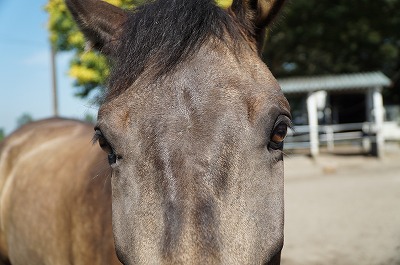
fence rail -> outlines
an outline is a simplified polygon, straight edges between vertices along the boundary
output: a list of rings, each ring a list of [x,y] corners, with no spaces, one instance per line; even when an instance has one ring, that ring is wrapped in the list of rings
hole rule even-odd
[[[322,146],[327,146],[328,150],[332,151],[335,145],[346,143],[356,144],[369,149],[368,145],[375,141],[376,129],[374,123],[366,122],[362,123],[337,124],[331,125],[318,125],[319,145]],[[294,126],[294,130],[289,130],[288,135],[285,141],[285,149],[301,149],[310,148],[310,130],[308,125]]]

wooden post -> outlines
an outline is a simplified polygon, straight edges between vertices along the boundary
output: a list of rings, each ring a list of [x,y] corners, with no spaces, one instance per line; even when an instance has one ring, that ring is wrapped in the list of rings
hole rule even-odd
[[[53,109],[53,116],[57,117],[59,115],[58,110],[58,105],[57,86],[57,81],[56,62],[56,52],[54,47],[51,43],[51,62],[52,80],[52,91]]]
[[[310,137],[310,149],[311,155],[312,157],[316,157],[318,155],[319,151],[319,145],[318,124],[317,102],[315,94],[310,92],[308,95],[307,100],[308,121],[309,125]]]

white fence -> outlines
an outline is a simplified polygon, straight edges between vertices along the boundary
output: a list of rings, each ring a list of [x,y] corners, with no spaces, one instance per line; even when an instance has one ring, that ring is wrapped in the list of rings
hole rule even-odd
[[[359,145],[366,153],[374,153],[376,148],[376,132],[375,123],[365,122],[363,123],[337,124],[333,125],[318,125],[318,134],[319,146],[327,147],[328,152],[333,151],[336,145]],[[309,125],[302,125],[300,126],[295,126],[294,131],[290,130],[287,138],[285,141],[285,149],[303,149],[310,148],[310,142]],[[396,135],[400,141],[400,128],[398,125],[390,123],[385,123],[383,131],[385,136],[389,136],[389,131],[392,139],[394,139]],[[394,132],[394,128],[398,128],[395,134]]]

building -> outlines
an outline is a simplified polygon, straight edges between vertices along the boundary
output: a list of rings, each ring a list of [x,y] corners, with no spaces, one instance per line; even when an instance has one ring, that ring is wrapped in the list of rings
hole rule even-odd
[[[332,150],[338,141],[357,141],[369,152],[378,156],[382,155],[385,140],[383,131],[384,113],[382,90],[391,84],[390,79],[380,72],[363,73],[306,77],[298,77],[278,79],[282,89],[294,108],[293,113],[294,122],[296,126],[295,130],[288,139],[288,148],[308,147],[312,156],[317,156],[321,145],[326,145],[328,150]]]

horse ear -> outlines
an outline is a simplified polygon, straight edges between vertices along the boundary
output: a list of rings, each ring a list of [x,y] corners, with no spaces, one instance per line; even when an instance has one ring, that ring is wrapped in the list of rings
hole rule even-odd
[[[126,21],[128,16],[126,12],[119,8],[105,2],[97,0],[66,0],[66,4],[77,23],[84,34],[89,41],[91,46],[92,47],[107,55],[111,54],[115,51],[119,41],[122,26]]]
[[[268,26],[273,20],[279,12],[284,4],[285,0],[248,0],[250,8],[254,9],[255,15],[254,22],[256,27],[259,28],[264,28]]]
[[[279,12],[284,4],[285,0],[231,0],[232,5],[231,8],[233,12],[245,14],[245,17],[250,18],[251,21],[254,27],[254,31],[257,43],[259,48],[261,49],[263,44],[265,32],[265,28],[270,24]],[[218,2],[222,2],[222,0],[215,0]]]
[[[271,24],[274,19],[281,9],[285,1],[286,0],[250,0],[250,5],[252,5],[255,13],[254,21],[256,38],[258,45],[259,50],[261,51],[263,47],[266,27]]]

